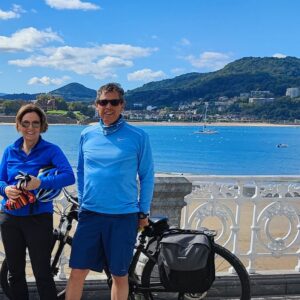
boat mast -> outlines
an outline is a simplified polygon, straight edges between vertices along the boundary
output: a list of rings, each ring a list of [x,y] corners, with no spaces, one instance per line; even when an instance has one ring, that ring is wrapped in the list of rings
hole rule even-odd
[[[205,102],[205,107],[204,118],[203,131],[207,130],[206,129],[207,115],[207,111],[209,103],[207,102]]]

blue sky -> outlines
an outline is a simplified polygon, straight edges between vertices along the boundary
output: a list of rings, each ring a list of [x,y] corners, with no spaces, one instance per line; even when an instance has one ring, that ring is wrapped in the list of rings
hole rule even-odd
[[[247,56],[263,57],[268,56],[293,56],[300,57],[300,0],[126,0],[33,0],[0,1],[0,93],[27,93],[48,92],[71,82],[77,82],[94,89],[107,82],[113,81],[121,83],[125,90],[136,88],[148,82],[171,78],[188,72],[206,72],[218,70],[231,61]]]

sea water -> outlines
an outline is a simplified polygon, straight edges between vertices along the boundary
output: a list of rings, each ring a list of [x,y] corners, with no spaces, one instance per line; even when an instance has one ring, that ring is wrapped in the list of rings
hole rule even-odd
[[[218,134],[195,134],[199,127],[193,126],[163,126],[135,125],[146,131],[149,135],[152,148],[156,172],[191,173],[193,174],[206,175],[299,175],[300,171],[300,127],[268,127],[262,126],[254,127],[248,126],[242,127],[232,126],[224,126],[216,127]],[[65,153],[73,167],[76,168],[80,132],[87,126],[73,125],[50,125],[48,131],[43,135],[45,139],[59,145]],[[14,125],[0,125],[0,153],[1,157],[6,146],[19,137]],[[278,148],[277,144],[287,144],[286,148]]]

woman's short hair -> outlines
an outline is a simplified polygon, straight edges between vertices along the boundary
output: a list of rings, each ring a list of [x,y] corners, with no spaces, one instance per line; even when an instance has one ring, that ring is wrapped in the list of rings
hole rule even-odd
[[[117,92],[119,96],[119,100],[120,99],[124,102],[125,102],[124,95],[124,90],[119,83],[115,83],[113,82],[104,85],[99,88],[97,92],[96,101],[99,100],[102,93],[115,92]]]
[[[42,133],[46,132],[48,128],[48,124],[46,115],[44,111],[38,105],[32,103],[21,106],[21,107],[18,111],[16,117],[16,127],[18,131],[18,124],[21,124],[23,118],[25,114],[34,112],[39,116],[41,125],[40,124],[41,133]]]

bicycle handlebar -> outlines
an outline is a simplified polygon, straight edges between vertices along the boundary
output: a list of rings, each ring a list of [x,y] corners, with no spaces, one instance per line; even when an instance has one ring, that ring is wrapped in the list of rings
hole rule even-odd
[[[78,207],[79,205],[78,201],[78,197],[74,196],[65,188],[63,188],[63,192],[65,197],[66,197],[67,201]]]

